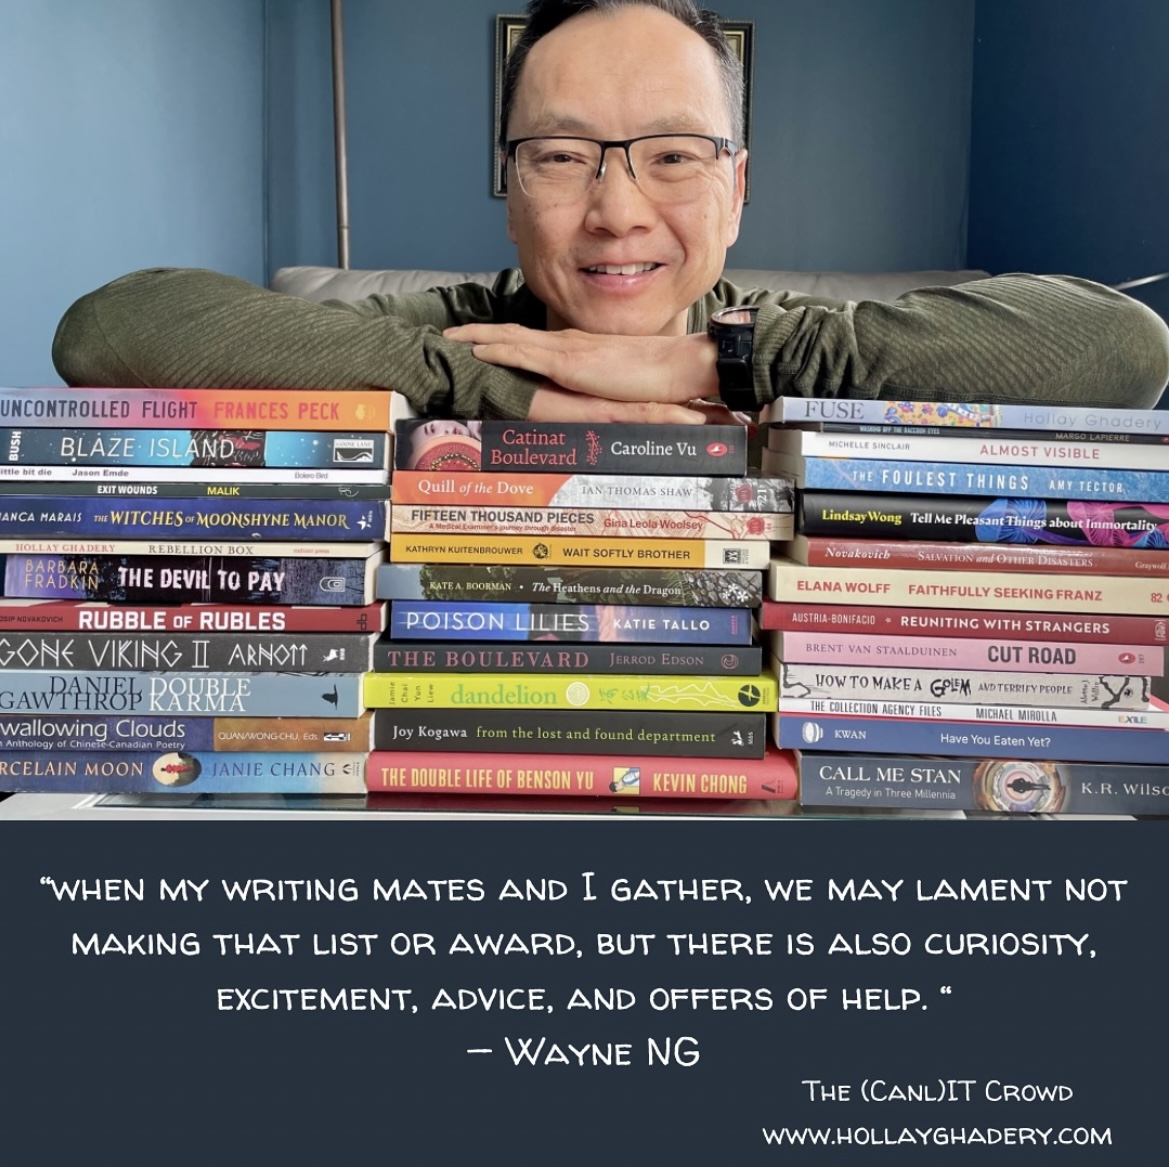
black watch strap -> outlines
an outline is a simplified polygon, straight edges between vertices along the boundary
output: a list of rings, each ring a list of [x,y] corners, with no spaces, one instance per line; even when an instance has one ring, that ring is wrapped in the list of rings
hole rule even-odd
[[[736,411],[753,412],[759,408],[754,385],[754,329],[758,308],[754,306],[721,309],[712,314],[707,327],[708,334],[716,343],[716,366],[721,401],[729,408]]]

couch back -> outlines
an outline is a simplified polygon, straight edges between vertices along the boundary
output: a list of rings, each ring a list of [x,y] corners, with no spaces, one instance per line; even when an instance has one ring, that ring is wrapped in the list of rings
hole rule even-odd
[[[796,291],[836,301],[861,300],[891,301],[911,289],[928,286],[951,286],[987,276],[988,272],[973,270],[944,270],[872,273],[828,272],[796,272],[750,269],[726,269],[724,277],[740,287]],[[415,269],[407,270],[343,270],[329,267],[297,266],[278,269],[270,283],[274,290],[314,301],[333,299],[349,302],[359,300],[373,294],[423,291],[429,288],[467,282],[476,282],[491,286],[498,272],[458,272]]]

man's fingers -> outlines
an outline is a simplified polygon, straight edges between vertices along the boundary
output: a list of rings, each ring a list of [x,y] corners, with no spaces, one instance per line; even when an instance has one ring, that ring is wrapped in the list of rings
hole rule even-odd
[[[449,328],[443,331],[444,338],[465,343],[478,344],[515,344],[523,342],[538,344],[559,334],[530,329],[514,323],[504,324],[473,323]]]
[[[476,359],[493,364],[540,374],[558,383],[562,383],[564,378],[556,375],[555,363],[555,354],[549,350],[527,344],[513,343],[473,343],[471,351]]]

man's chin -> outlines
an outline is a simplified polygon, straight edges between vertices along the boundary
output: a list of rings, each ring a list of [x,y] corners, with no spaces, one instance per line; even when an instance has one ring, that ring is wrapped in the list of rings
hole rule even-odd
[[[676,326],[676,317],[665,318],[660,314],[640,313],[627,308],[618,308],[600,312],[575,313],[564,318],[560,327],[575,329],[591,334],[602,335],[653,336],[685,333],[684,319],[681,328]]]

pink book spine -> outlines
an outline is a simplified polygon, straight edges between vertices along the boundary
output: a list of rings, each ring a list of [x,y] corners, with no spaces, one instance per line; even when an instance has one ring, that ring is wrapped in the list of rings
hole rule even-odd
[[[823,605],[781,602],[764,599],[758,622],[763,630],[803,632],[819,629],[828,633],[860,632],[875,635],[937,635],[978,639],[1005,635],[1016,640],[1039,640],[1097,642],[1124,641],[1152,645],[1169,643],[1169,618],[1149,616],[1084,615],[1034,612],[1007,612],[879,606]]]
[[[671,757],[470,753],[437,753],[429,751],[373,751],[366,767],[367,790],[382,793],[397,792],[500,795],[625,796],[632,798],[686,798],[792,800],[798,794],[798,775],[791,752],[770,746],[763,759],[730,759]]]
[[[1041,669],[1048,672],[1164,676],[1164,651],[1160,647],[1037,641],[954,639],[910,636],[842,635],[786,632],[774,635],[773,650],[780,661],[878,665],[932,668],[943,666],[974,670],[987,669],[1025,672]]]

